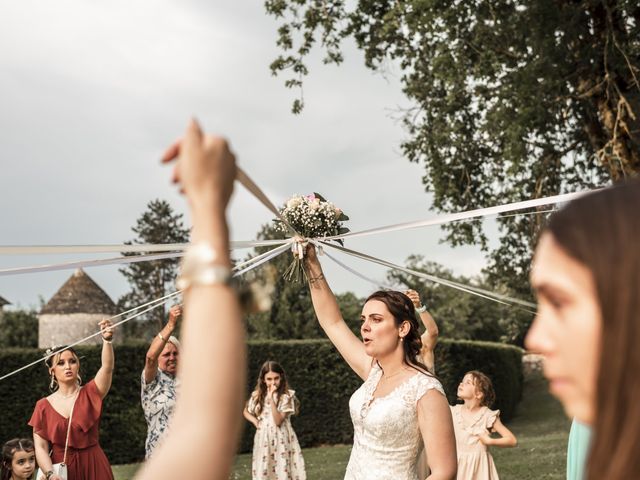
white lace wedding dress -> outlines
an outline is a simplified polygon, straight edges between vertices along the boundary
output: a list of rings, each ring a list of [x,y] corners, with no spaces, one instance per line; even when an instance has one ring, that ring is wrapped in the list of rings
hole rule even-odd
[[[443,388],[437,379],[418,372],[400,385],[388,395],[375,399],[373,395],[382,375],[382,369],[375,362],[366,381],[352,396],[349,403],[350,412],[354,428],[354,443],[345,476],[345,480],[418,480],[418,459],[423,446],[417,415],[417,402],[429,389],[435,389],[444,395]]]

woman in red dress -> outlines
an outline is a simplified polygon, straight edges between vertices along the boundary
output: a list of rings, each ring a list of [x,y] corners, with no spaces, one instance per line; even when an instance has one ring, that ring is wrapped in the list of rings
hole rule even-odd
[[[111,385],[114,365],[114,353],[112,345],[113,328],[108,320],[103,320],[100,324],[103,339],[102,356],[102,364],[94,379],[82,387],[79,372],[79,359],[72,347],[46,359],[51,379],[50,387],[53,393],[37,402],[29,423],[32,427],[37,461],[47,480],[62,480],[59,476],[53,473],[53,464],[63,462],[68,431],[69,435],[66,459],[68,480],[114,480],[109,462],[99,444],[99,425],[102,408],[102,401],[108,392]],[[68,429],[70,415],[72,424]]]

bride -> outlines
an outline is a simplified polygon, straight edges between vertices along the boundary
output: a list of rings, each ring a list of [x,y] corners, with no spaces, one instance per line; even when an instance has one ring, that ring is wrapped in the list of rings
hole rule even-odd
[[[326,281],[314,248],[311,244],[307,249],[305,265],[314,308],[320,324],[324,331],[354,372],[364,380],[364,384],[352,395],[349,404],[350,413],[354,427],[354,443],[344,480],[419,480],[417,466],[419,454],[424,444],[430,471],[429,480],[447,480],[455,478],[457,466],[455,440],[450,409],[441,384],[416,357],[420,354],[421,343],[415,311],[412,301],[403,293],[392,291],[378,291],[368,297],[362,310],[361,342],[352,332],[343,319],[334,295]]]

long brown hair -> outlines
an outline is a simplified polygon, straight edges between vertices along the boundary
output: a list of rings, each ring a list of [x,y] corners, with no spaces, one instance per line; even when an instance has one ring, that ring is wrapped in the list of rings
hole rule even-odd
[[[267,387],[264,379],[267,373],[272,372],[280,375],[280,383],[278,389],[276,390],[278,402],[279,402],[283,394],[289,390],[289,387],[285,371],[279,363],[275,361],[267,360],[262,366],[259,373],[255,388],[251,396],[255,399],[255,417],[259,416],[262,409],[262,406],[267,394]]]
[[[600,345],[600,354],[595,408],[594,433],[587,465],[587,478],[612,480],[636,478],[640,471],[640,456],[637,449],[640,443],[640,381],[638,374],[640,367],[640,247],[640,183],[634,181],[581,197],[553,215],[549,222],[548,229],[555,240],[567,254],[589,268],[594,278],[603,324]]]
[[[2,457],[0,467],[0,480],[10,480],[12,477],[12,463],[14,454],[18,451],[31,452],[35,452],[34,442],[30,439],[24,438],[15,438],[8,441],[2,446]]]
[[[409,322],[410,328],[403,340],[404,362],[409,366],[429,376],[433,376],[425,365],[417,358],[422,348],[422,343],[415,308],[410,298],[402,292],[390,290],[381,290],[373,293],[366,299],[365,303],[371,300],[382,301],[394,318],[397,327],[400,327],[404,321]]]

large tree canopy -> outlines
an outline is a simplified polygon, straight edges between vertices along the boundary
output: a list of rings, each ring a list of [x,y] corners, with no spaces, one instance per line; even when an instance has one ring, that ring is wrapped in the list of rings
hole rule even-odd
[[[304,60],[317,40],[326,51],[326,63],[342,63],[341,41],[350,36],[364,53],[366,65],[374,70],[384,68],[390,60],[400,66],[403,91],[414,106],[405,112],[404,123],[409,135],[402,147],[407,159],[425,166],[423,181],[427,190],[433,193],[433,207],[442,212],[459,211],[588,188],[633,175],[640,171],[640,7],[637,0],[574,1],[556,0],[416,0],[410,1],[388,0],[266,0],[266,11],[280,20],[277,42],[283,54],[270,65],[274,74],[291,70],[293,75],[285,83],[290,87],[299,87],[308,71]],[[534,239],[543,215],[500,218],[502,236],[500,248],[491,252],[490,279],[494,284],[506,281],[528,293],[526,277]],[[487,240],[480,221],[447,225],[447,240],[453,244],[478,243],[487,249]],[[293,103],[295,113],[303,106],[301,97]]]

